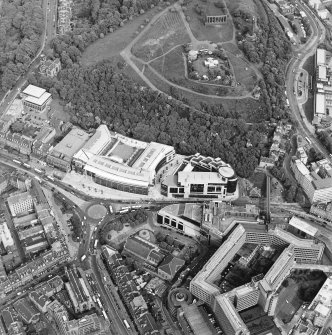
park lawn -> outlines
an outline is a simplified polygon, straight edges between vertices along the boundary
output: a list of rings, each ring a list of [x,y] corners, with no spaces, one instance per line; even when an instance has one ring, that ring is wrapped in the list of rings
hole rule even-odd
[[[256,85],[257,81],[257,77],[255,72],[252,68],[250,64],[245,62],[245,60],[239,57],[234,57],[233,55],[229,54],[228,53],[228,57],[232,65],[235,77],[237,82],[239,82],[244,85],[249,92],[253,90],[253,89]]]
[[[110,58],[117,55],[133,40],[136,35],[135,32],[141,30],[140,25],[146,25],[145,19],[150,19],[160,11],[157,6],[144,14],[134,18],[133,20],[125,23],[124,26],[118,29],[112,33],[107,34],[103,39],[99,39],[88,47],[84,52],[81,59],[83,66],[94,64],[102,60]]]
[[[228,19],[226,23],[216,26],[210,25],[206,26],[203,20],[203,16],[200,16],[195,10],[196,4],[201,5],[199,4],[205,5],[200,0],[196,0],[191,2],[187,5],[187,9],[184,12],[185,16],[189,18],[188,22],[191,30],[196,39],[200,41],[210,41],[216,43],[229,41],[233,39],[233,33],[234,27],[232,21]]]
[[[167,79],[171,81],[174,80],[185,79],[185,66],[183,57],[182,52],[182,46],[178,46],[178,47],[174,49],[168,53],[164,56],[156,59],[150,63],[151,66]]]
[[[254,0],[224,0],[229,12],[231,13],[232,11],[241,9],[242,10],[251,14],[257,16],[257,7]]]
[[[175,12],[168,11],[163,15],[145,32],[143,34],[134,45],[131,52],[137,57],[145,61],[149,61],[171,50],[174,46],[181,45],[188,43],[191,41],[185,26],[179,13],[175,11]]]

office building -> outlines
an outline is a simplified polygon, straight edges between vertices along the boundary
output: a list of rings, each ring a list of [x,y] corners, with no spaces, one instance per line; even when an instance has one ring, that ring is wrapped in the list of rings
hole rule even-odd
[[[149,187],[155,183],[155,175],[158,170],[174,158],[175,152],[173,147],[155,142],[147,143],[127,137],[117,133],[110,132],[106,125],[101,125],[87,143],[74,155],[73,162],[76,171],[91,177],[94,182],[103,186],[116,189],[120,191],[139,194],[148,194]]]
[[[202,205],[194,204],[183,203],[179,204],[173,204],[165,207],[160,210],[157,215],[157,223],[165,226],[175,230],[186,235],[194,237],[195,236],[199,236],[201,232],[201,228],[202,214],[203,210]]]
[[[230,165],[224,162],[219,158],[206,157],[199,154],[195,154],[186,158],[176,171],[174,171],[172,175],[168,175],[161,181],[161,193],[165,196],[171,197],[186,198],[192,197],[199,198],[218,198],[225,199],[234,197],[237,189],[237,178],[234,171]]]
[[[7,198],[8,205],[12,216],[14,217],[23,213],[26,213],[33,209],[33,199],[29,192],[23,192],[25,193],[20,193]]]
[[[291,168],[294,173],[296,179],[301,186],[308,197],[311,203],[322,202],[329,202],[332,198],[332,167],[329,161],[326,159],[319,161],[312,165],[311,170],[308,169],[300,160],[293,157],[291,161]]]
[[[50,314],[54,320],[59,330],[59,334],[62,335],[67,335],[67,331],[66,327],[67,323],[69,320],[69,316],[67,311],[63,305],[57,300],[54,300],[47,306],[47,310]]]
[[[72,159],[75,153],[84,146],[84,144],[88,141],[89,137],[88,133],[87,133],[81,129],[77,128],[73,128],[50,152],[47,156],[47,163],[56,167],[63,171],[67,172],[71,169],[71,165]]]
[[[0,241],[2,242],[3,246],[7,251],[11,251],[14,247],[15,244],[10,231],[6,222],[0,222]]]
[[[190,283],[190,292],[199,299],[208,304],[212,308],[226,335],[241,334],[249,334],[249,331],[237,312],[252,307],[258,303],[270,315],[274,315],[278,297],[277,290],[297,262],[315,263],[320,262],[323,255],[324,245],[312,239],[307,238],[303,239],[295,236],[289,232],[276,228],[267,230],[264,226],[246,222],[240,222],[211,258],[203,267]],[[254,280],[252,282],[236,288],[226,293],[222,293],[216,283],[220,275],[237,254],[240,255],[239,251],[245,243],[251,243],[268,248],[273,245],[275,249],[284,248],[281,254],[265,275]],[[309,236],[316,235],[308,227],[301,228],[307,231]],[[296,227],[297,221],[293,220],[292,225]]]

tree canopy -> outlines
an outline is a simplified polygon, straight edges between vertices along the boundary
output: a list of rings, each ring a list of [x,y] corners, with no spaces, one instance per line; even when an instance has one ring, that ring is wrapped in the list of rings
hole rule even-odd
[[[44,27],[44,18],[41,0],[3,0],[0,16],[0,89],[5,92],[13,86],[18,76],[26,72],[31,61],[37,53],[41,45],[41,37]]]

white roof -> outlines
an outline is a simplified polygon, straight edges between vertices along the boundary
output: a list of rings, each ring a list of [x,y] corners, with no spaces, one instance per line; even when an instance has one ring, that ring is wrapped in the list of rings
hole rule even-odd
[[[327,80],[327,67],[323,65],[319,65],[318,68],[318,78],[322,80]]]
[[[28,85],[28,87],[22,92],[25,94],[36,98],[40,98],[46,91],[45,89],[32,85]]]
[[[315,236],[316,235],[318,230],[306,222],[296,217],[292,217],[290,221],[289,220],[289,225],[290,225],[302,231],[311,236]]]
[[[141,171],[110,160],[99,157],[95,157],[86,164],[83,170],[89,171],[100,177],[104,179],[121,183],[128,185],[147,187],[149,184],[150,178],[150,174],[146,171]]]
[[[29,96],[25,98],[25,101],[41,106],[42,105],[51,97],[51,94],[47,92],[46,92],[39,97]]]
[[[222,177],[220,177],[219,173],[215,172],[188,172],[180,171],[178,174],[178,181],[182,186],[188,185],[192,183],[198,183],[202,184],[209,183],[223,183]]]
[[[327,63],[326,62],[326,51],[323,49],[317,49],[316,54],[316,65],[323,64]]]
[[[329,313],[330,309],[329,307],[325,306],[321,303],[320,303],[316,306],[315,311],[325,317],[327,317]]]
[[[81,150],[84,150],[85,153],[90,152],[88,153],[94,154],[98,154],[105,148],[107,144],[111,142],[112,138],[112,136],[107,126],[105,125],[100,125],[97,129],[95,133],[85,144],[82,148]]]
[[[155,168],[164,157],[169,153],[175,150],[174,149],[173,147],[167,145],[161,144],[154,142],[150,142],[152,143],[148,144],[144,151],[135,162],[132,167],[149,170],[150,171],[155,169]]]
[[[296,158],[295,163],[297,167],[297,168],[302,175],[309,175],[310,173],[310,172],[306,166],[305,166],[301,160],[297,159]]]
[[[325,95],[320,93],[317,93],[315,97],[315,114],[326,114],[325,107]]]
[[[233,169],[229,166],[223,166],[219,168],[218,171],[222,177],[229,178],[233,176],[235,175],[233,174],[235,174]]]

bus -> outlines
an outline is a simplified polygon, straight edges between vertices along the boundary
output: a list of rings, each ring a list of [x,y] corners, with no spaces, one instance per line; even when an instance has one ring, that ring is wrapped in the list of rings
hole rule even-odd
[[[19,165],[20,165],[22,164],[23,163],[17,160],[13,159],[13,162]]]
[[[129,210],[131,208],[129,207],[121,207],[121,210]]]
[[[102,311],[103,317],[106,319],[104,320],[108,320],[107,314],[106,313],[104,309]]]
[[[25,163],[22,164],[27,168],[30,169],[31,167],[29,164]]]
[[[96,248],[98,244],[98,239],[96,239],[94,243],[94,247],[96,250]]]
[[[40,173],[38,174],[42,174],[42,171],[36,168],[34,168],[35,172]]]
[[[310,144],[312,144],[311,140],[307,137],[305,137],[305,140]]]
[[[124,319],[123,322],[127,329],[130,329],[130,326],[127,320]]]
[[[287,106],[289,106],[289,101],[290,100],[286,99]]]
[[[56,180],[51,176],[47,175],[49,176],[46,177],[52,181]]]
[[[83,255],[81,258],[82,263],[86,258],[86,255]]]
[[[100,308],[103,309],[103,307],[99,298],[97,298],[97,303]]]
[[[129,209],[122,209],[124,210],[120,210],[119,213],[122,214],[130,212],[129,211]]]
[[[113,214],[113,209],[111,205],[109,207],[110,214]]]
[[[140,205],[135,205],[131,207],[134,209],[139,209],[143,207]]]
[[[33,177],[40,183],[42,183],[42,181],[39,177],[35,176]]]

